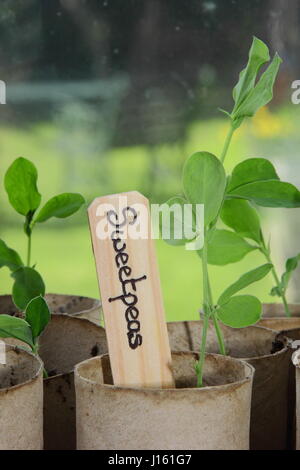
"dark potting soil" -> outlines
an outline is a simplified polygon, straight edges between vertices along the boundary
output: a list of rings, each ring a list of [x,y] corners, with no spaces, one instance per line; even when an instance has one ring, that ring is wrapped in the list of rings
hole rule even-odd
[[[95,345],[91,348],[91,353],[90,351],[91,357],[94,357],[98,355],[99,353],[99,348],[97,344]]]
[[[48,373],[48,377],[52,377],[58,374],[58,373],[56,369],[54,369],[47,372]]]
[[[272,348],[270,354],[274,354],[280,351],[284,348],[284,343],[278,339],[276,339],[276,340],[272,342]]]

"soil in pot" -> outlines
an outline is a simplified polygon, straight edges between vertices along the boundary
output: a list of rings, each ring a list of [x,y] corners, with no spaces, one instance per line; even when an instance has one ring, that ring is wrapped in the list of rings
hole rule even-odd
[[[288,386],[289,352],[285,344],[286,340],[275,332],[268,329],[254,326],[241,329],[233,329],[220,324],[229,356],[244,359],[255,368],[251,414],[250,449],[285,449],[287,445],[287,400]],[[168,323],[168,331],[172,350],[182,350],[199,351],[202,332],[202,321],[192,321],[190,322],[178,322]],[[219,350],[214,328],[212,323],[209,327],[207,342],[207,352],[217,353]]]
[[[175,389],[140,389],[113,386],[108,355],[85,361],[75,367],[76,402],[77,410],[77,449],[119,450],[134,449],[140,450],[197,449],[249,449],[249,429],[253,368],[245,362],[233,358],[210,354],[206,356],[204,372],[205,387],[197,389],[194,365],[197,354],[186,352],[177,352],[172,355],[172,365],[176,385]]]
[[[43,449],[43,381],[42,376],[43,366],[41,360],[30,353],[17,347],[6,344],[6,365],[0,364],[0,450],[39,450]]]
[[[100,326],[101,316],[101,304],[100,300],[92,298],[81,296],[58,294],[46,294],[45,297],[49,306],[50,310],[53,314],[63,313],[80,318],[85,318]],[[16,315],[20,316],[20,315],[15,306],[10,295],[0,295],[0,313],[3,314]]]

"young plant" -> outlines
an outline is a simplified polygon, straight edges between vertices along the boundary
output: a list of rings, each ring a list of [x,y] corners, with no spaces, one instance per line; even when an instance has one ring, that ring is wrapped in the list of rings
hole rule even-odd
[[[226,348],[219,322],[234,328],[241,328],[256,323],[260,318],[262,307],[260,301],[252,295],[235,295],[241,290],[265,277],[272,268],[272,264],[268,263],[244,274],[224,291],[215,303],[210,282],[208,267],[208,260],[210,245],[216,231],[215,227],[224,201],[227,193],[226,175],[223,165],[217,157],[207,152],[198,152],[188,159],[183,170],[183,187],[184,195],[181,199],[181,205],[190,204],[195,208],[197,204],[204,204],[204,243],[202,249],[199,253],[202,261],[203,285],[203,326],[201,348],[199,360],[196,364],[197,382],[200,388],[203,384],[203,369],[206,346],[206,339],[209,321],[212,320],[215,328],[221,354],[226,354]],[[178,203],[178,197],[168,200],[168,205],[172,207]],[[201,236],[201,227],[195,227],[198,233],[192,241],[196,240],[197,236]],[[185,244],[188,240],[182,239],[177,242]]]
[[[17,308],[24,312],[31,299],[45,295],[45,284],[40,274],[31,263],[32,234],[36,225],[44,222],[53,217],[61,218],[65,218],[75,213],[85,203],[84,199],[80,194],[74,193],[64,193],[53,197],[49,200],[40,209],[41,199],[41,195],[38,190],[37,185],[38,174],[35,166],[27,159],[20,157],[14,161],[5,174],[4,184],[10,203],[15,210],[24,217],[24,229],[27,239],[27,250],[26,263],[24,263],[20,255],[14,250],[8,247],[4,241],[0,239],[0,268],[5,266],[11,271],[11,275],[14,281],[12,291],[13,300]],[[0,316],[0,330],[1,326],[2,316]]]
[[[261,279],[274,269],[269,257],[267,257],[268,263],[244,274],[221,294],[216,303],[214,300],[209,275],[208,264],[226,264],[237,261],[256,248],[243,238],[261,239],[261,230],[257,226],[255,212],[247,213],[242,210],[233,216],[235,227],[241,227],[240,231],[219,230],[216,228],[222,214],[223,219],[228,205],[234,201],[243,204],[249,200],[259,205],[271,207],[298,207],[300,200],[300,193],[296,188],[275,178],[268,166],[269,175],[266,179],[263,167],[268,164],[256,158],[247,170],[242,172],[236,171],[231,178],[226,176],[223,164],[234,132],[241,125],[245,118],[253,116],[259,108],[265,105],[272,99],[274,83],[281,61],[277,53],[258,81],[257,76],[260,69],[270,58],[267,46],[260,39],[254,38],[249,54],[247,67],[240,73],[239,80],[233,91],[234,107],[231,113],[224,111],[230,119],[230,127],[220,159],[208,152],[198,152],[188,159],[183,170],[183,197],[175,197],[168,201],[168,205],[181,204],[204,205],[204,242],[202,250],[197,253],[201,256],[203,277],[203,329],[199,360],[196,364],[197,382],[199,387],[203,385],[203,368],[205,357],[207,329],[210,320],[213,321],[221,353],[227,354],[219,322],[234,328],[245,327],[255,323],[260,319],[262,308],[261,302],[253,295],[235,295],[242,289]],[[172,244],[185,244],[188,240],[180,239],[173,243],[177,236],[171,235],[168,241]],[[196,235],[193,241],[201,236],[201,227],[196,227]]]
[[[39,345],[38,340],[50,320],[50,312],[47,304],[45,300],[41,295],[31,300],[26,307],[25,312],[24,319],[4,314],[0,315],[0,338],[13,338],[21,341],[30,347],[31,351],[38,356],[38,351]],[[44,369],[44,377],[47,377],[47,373]]]
[[[300,207],[300,194],[297,188],[291,184],[280,180],[272,163],[262,158],[252,158],[239,163],[234,169],[228,180],[227,194],[220,215],[223,223],[235,231],[217,230],[214,235],[208,255],[209,264],[223,265],[241,260],[249,251],[258,250],[263,254],[266,261],[273,264],[272,273],[275,283],[270,294],[281,298],[287,316],[291,316],[286,296],[286,291],[293,272],[297,267],[300,255],[290,258],[286,262],[285,271],[280,278],[276,271],[272,258],[270,243],[266,243],[261,227],[260,217],[254,206],[257,205],[265,207],[295,208]],[[273,61],[255,86],[255,82],[259,68],[269,59],[269,52],[267,46],[261,41],[254,38],[246,68],[241,72],[239,80],[233,91],[233,95],[235,103],[232,113],[226,113],[230,118],[231,124],[221,158],[224,162],[233,133],[245,117],[253,116],[258,108],[271,100],[273,93],[273,86],[281,60],[276,53]],[[229,253],[228,248],[229,243],[232,248]]]

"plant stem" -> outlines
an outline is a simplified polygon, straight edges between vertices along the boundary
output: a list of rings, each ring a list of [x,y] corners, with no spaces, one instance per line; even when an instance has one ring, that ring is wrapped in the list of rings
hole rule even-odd
[[[28,236],[27,249],[27,266],[30,267],[31,255],[31,233],[26,236]]]
[[[231,122],[231,124],[227,134],[223,149],[221,155],[220,159],[222,163],[224,163],[227,152],[233,136],[235,129]]]
[[[225,344],[223,336],[223,334],[220,328],[218,319],[215,312],[215,309],[213,309],[212,314],[213,321],[219,345],[219,350],[222,355],[226,355],[226,351]],[[209,278],[209,274],[208,277],[209,297],[210,305],[212,306],[214,305],[211,288]]]
[[[39,351],[39,347],[38,340],[36,340],[36,341],[32,347],[32,351],[34,355],[38,357],[39,356],[38,351]],[[47,371],[43,366],[43,378],[48,378],[48,374]]]
[[[215,329],[219,345],[219,349],[221,354],[224,355],[226,355],[226,351],[225,344],[222,331],[221,332],[220,326],[218,320],[217,316],[216,318],[216,313],[214,312],[212,316]]]
[[[201,343],[199,359],[196,370],[197,370],[197,386],[202,388],[203,384],[203,368],[205,360],[206,344],[208,326],[209,322],[209,318],[211,310],[210,297],[210,289],[208,273],[207,260],[207,237],[205,231],[204,236],[204,243],[202,253],[202,262],[203,284],[203,307],[204,317],[202,335],[202,339]]]
[[[222,355],[226,355],[226,351],[225,344],[222,332],[219,325],[218,319],[215,312],[211,289],[210,284],[207,263],[207,245],[205,239],[204,242],[202,260],[203,282],[204,306],[204,318],[200,357],[198,371],[198,387],[203,385],[199,385],[199,383],[202,384],[202,371],[204,362],[206,339],[209,318],[210,314],[212,317],[219,345],[219,350]],[[233,135],[235,128],[231,122],[226,138],[220,159],[223,164],[227,154]],[[206,310],[205,306],[209,308],[210,313],[209,316]],[[205,236],[206,239],[206,233]]]
[[[272,272],[274,279],[277,284],[278,289],[280,293],[283,304],[284,305],[285,313],[287,317],[291,317],[291,314],[289,309],[287,300],[284,292],[280,287],[280,281],[276,272],[275,268],[272,268]]]
[[[206,346],[207,332],[208,328],[209,318],[207,314],[205,314],[204,317],[202,335],[201,345],[200,352],[199,361],[197,367],[197,387],[203,387],[203,370],[205,359]]]
[[[274,264],[271,258],[269,251],[266,246],[265,243],[263,236],[262,235],[262,240],[260,249],[261,251],[264,255],[267,261],[273,265],[272,269],[271,271],[282,300],[283,306],[284,304],[285,313],[287,317],[291,317],[291,315],[285,293],[281,287],[280,286],[280,280],[275,268]]]

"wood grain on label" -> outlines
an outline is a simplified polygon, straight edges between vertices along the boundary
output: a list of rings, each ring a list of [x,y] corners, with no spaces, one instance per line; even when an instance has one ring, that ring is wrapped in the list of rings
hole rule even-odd
[[[151,225],[148,199],[136,191],[106,196],[95,199],[88,209],[91,234],[101,296],[114,385],[123,386],[167,388],[174,386],[171,368],[171,356],[164,312],[158,268],[154,246],[154,242],[151,237]]]

